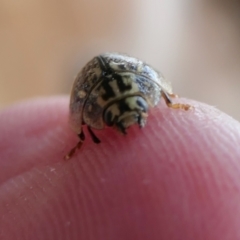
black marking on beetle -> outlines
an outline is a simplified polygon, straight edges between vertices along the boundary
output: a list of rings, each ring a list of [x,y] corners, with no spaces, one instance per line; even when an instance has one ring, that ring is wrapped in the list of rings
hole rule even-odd
[[[122,76],[118,74],[113,74],[113,75],[112,77],[117,80],[117,83],[120,93],[123,93],[127,91],[131,90],[132,86],[130,83],[130,85],[126,85],[123,80]]]
[[[137,65],[131,64],[129,64],[129,69],[132,71],[136,71],[137,67]]]
[[[101,86],[100,87],[104,89],[105,93],[102,95],[102,99],[105,101],[107,101],[111,98],[115,97],[115,94],[112,88],[109,84],[109,82],[112,80],[106,77],[102,80]]]
[[[119,64],[117,65],[120,70],[125,70],[126,68],[125,64],[123,63],[121,64]]]
[[[126,103],[126,99],[122,99],[120,100],[119,100],[117,104],[118,106],[119,112],[120,110],[120,114],[121,116],[124,112],[128,111],[132,111],[131,110],[127,102]]]
[[[107,113],[105,115],[105,119],[104,119],[106,123],[108,126],[112,126],[114,124],[112,120],[112,112],[111,111],[107,111]]]
[[[143,115],[139,114],[138,115],[137,121],[139,126],[142,127],[141,123],[142,121],[142,116]]]

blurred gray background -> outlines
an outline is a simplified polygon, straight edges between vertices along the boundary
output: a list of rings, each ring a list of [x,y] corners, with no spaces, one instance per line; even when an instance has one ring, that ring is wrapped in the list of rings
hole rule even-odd
[[[174,92],[182,96],[195,99],[213,105],[240,120],[240,2],[231,0],[226,1],[216,0],[123,0],[119,1],[105,0],[34,0],[0,0],[0,108],[21,100],[37,96],[46,96],[58,94],[69,93],[74,77],[84,64],[97,54],[107,51],[114,51],[126,53],[144,60],[162,72],[173,84]]]

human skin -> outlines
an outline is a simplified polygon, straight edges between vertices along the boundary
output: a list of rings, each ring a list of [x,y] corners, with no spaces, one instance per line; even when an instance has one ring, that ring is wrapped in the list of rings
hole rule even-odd
[[[87,139],[82,148],[68,161],[64,161],[64,155],[79,141],[68,125],[68,96],[37,99],[18,104],[3,110],[0,115],[0,240],[67,240],[108,240],[149,239],[153,240],[232,239],[240,239],[240,123],[213,107],[195,101],[183,99],[175,100],[193,105],[194,109],[188,111],[169,109],[163,101],[155,108],[150,110],[147,126],[141,130],[136,126],[131,127],[125,137],[111,128],[95,132],[103,143],[95,145],[86,132]]]

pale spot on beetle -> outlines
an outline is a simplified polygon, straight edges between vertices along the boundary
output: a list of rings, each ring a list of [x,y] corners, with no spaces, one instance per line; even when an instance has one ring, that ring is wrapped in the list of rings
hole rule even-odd
[[[82,90],[81,89],[78,93],[79,98],[85,98],[86,94],[86,92]]]
[[[138,100],[135,98],[127,98],[126,102],[128,105],[131,110],[132,108],[132,110],[136,108],[137,104],[136,101]]]
[[[120,115],[120,112],[118,108],[117,107],[113,107],[111,110],[112,114],[118,116]]]
[[[141,64],[140,63],[137,67],[137,72],[139,72],[139,73],[143,71],[143,65]]]

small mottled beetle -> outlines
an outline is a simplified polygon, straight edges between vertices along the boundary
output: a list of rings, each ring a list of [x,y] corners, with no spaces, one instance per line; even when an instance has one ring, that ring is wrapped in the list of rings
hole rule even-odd
[[[80,139],[76,146],[64,158],[69,159],[75,152],[77,148],[80,148],[85,138],[82,126],[86,124],[93,142],[100,143],[100,141],[91,129],[103,129],[105,125],[113,127],[124,134],[126,134],[126,129],[130,126],[136,123],[141,127],[145,126],[148,115],[148,109],[157,105],[161,97],[163,97],[168,107],[187,110],[190,108],[190,105],[177,103],[175,104],[172,103],[171,97],[177,97],[172,92],[171,84],[159,73],[150,66],[142,61],[129,56],[116,53],[105,53],[93,58],[90,62],[87,63],[77,76],[72,89],[70,103],[70,124],[73,129],[78,135]]]

